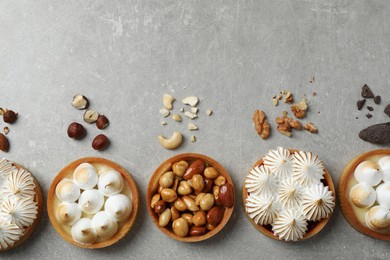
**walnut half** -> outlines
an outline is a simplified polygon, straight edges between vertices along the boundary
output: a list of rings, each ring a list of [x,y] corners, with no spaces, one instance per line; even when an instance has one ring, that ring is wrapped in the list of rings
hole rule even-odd
[[[270,126],[266,119],[266,117],[265,113],[261,110],[257,110],[254,112],[253,119],[255,125],[255,129],[262,139],[266,139],[269,137],[270,133]]]

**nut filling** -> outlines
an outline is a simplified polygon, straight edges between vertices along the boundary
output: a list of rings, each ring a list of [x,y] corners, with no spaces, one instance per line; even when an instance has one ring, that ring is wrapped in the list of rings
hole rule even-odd
[[[225,177],[218,172],[217,169],[198,159],[192,162],[180,161],[175,163],[160,176],[156,192],[152,197],[150,206],[154,213],[158,215],[158,225],[162,227],[166,227],[178,237],[201,236],[214,229],[219,225],[223,218],[226,208],[232,208],[234,204],[234,189],[232,184],[228,183]]]

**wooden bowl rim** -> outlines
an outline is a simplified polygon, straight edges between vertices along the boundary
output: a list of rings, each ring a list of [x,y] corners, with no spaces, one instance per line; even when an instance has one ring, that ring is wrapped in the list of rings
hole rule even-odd
[[[198,242],[203,241],[215,235],[222,230],[229,220],[232,214],[234,209],[234,205],[230,208],[225,207],[225,212],[222,220],[214,230],[208,232],[202,236],[193,236],[181,237],[177,236],[174,232],[165,227],[160,227],[158,223],[158,215],[154,212],[150,206],[152,197],[155,193],[158,186],[158,181],[160,176],[168,170],[173,164],[182,160],[189,161],[193,161],[197,159],[203,160],[203,161],[208,163],[211,166],[217,169],[218,172],[226,178],[227,183],[232,185],[235,198],[235,187],[233,182],[227,170],[220,164],[212,158],[202,154],[192,153],[181,153],[183,154],[178,154],[164,161],[155,171],[151,177],[148,185],[147,192],[146,205],[149,214],[153,222],[159,230],[169,237],[182,242]]]
[[[268,230],[265,226],[261,225],[255,223],[252,218],[250,218],[246,211],[246,200],[248,196],[247,188],[246,190],[245,185],[245,179],[244,181],[242,191],[242,198],[245,214],[250,223],[259,231],[268,237],[279,241],[288,242],[297,242],[306,240],[312,237],[320,232],[325,226],[329,221],[333,213],[333,211],[329,217],[316,222],[315,223],[314,227],[307,231],[303,238],[296,241],[286,241],[274,235],[273,232]],[[333,192],[335,205],[336,203],[336,193],[333,181],[330,174],[324,165],[324,179],[329,189]],[[263,159],[260,159],[254,164],[252,168],[259,166],[263,164]],[[300,151],[299,150],[293,149],[288,148],[291,154],[295,153]],[[248,176],[249,172],[247,175]]]
[[[38,225],[40,221],[42,216],[43,206],[43,197],[41,188],[38,181],[37,180],[33,174],[25,167],[17,163],[10,161],[18,170],[23,169],[31,174],[33,181],[35,185],[35,190],[34,188],[35,194],[34,200],[37,204],[37,216],[36,218],[30,226],[26,228],[22,237],[11,246],[6,249],[4,249],[0,250],[0,252],[3,252],[14,249],[24,243],[32,234]]]
[[[386,241],[390,241],[390,234],[383,234],[376,232],[365,226],[358,219],[355,214],[350,201],[349,200],[349,190],[347,190],[347,185],[349,180],[354,173],[354,171],[358,164],[372,156],[379,155],[390,155],[390,149],[378,149],[366,152],[355,157],[350,161],[348,163],[343,170],[340,176],[339,181],[338,189],[340,206],[343,214],[348,223],[355,229],[361,233],[367,236]]]
[[[118,164],[108,159],[97,157],[86,157],[75,160],[65,167],[57,174],[52,182],[48,193],[47,204],[47,208],[50,221],[57,233],[66,241],[80,248],[95,249],[107,247],[116,243],[127,235],[127,234],[132,228],[138,215],[139,209],[139,194],[137,185],[128,171]],[[128,219],[118,230],[116,234],[112,237],[110,239],[89,245],[80,244],[72,239],[72,236],[65,231],[60,223],[56,219],[53,205],[55,196],[55,189],[58,183],[68,175],[72,171],[82,163],[103,164],[119,172],[128,184],[132,195],[132,211]]]

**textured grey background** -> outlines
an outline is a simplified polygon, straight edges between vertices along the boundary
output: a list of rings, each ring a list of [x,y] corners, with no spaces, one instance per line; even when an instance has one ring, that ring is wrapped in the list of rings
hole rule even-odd
[[[161,162],[177,153],[188,152],[204,153],[216,159],[229,170],[235,182],[238,196],[246,173],[253,163],[270,149],[280,146],[309,150],[318,153],[329,169],[336,184],[344,165],[355,155],[378,147],[357,139],[358,130],[371,124],[389,120],[382,112],[384,104],[375,107],[374,116],[370,121],[363,115],[368,111],[357,111],[355,105],[362,83],[368,83],[376,93],[382,95],[384,102],[389,101],[389,84],[390,4],[386,1],[319,0],[211,1],[71,1],[50,0],[24,1],[0,0],[0,106],[11,108],[21,114],[8,136],[12,145],[11,152],[0,155],[25,165],[34,173],[46,194],[53,178],[60,169],[75,159],[86,156],[102,156],[116,161],[132,173],[144,196],[151,173]],[[208,241],[197,244],[183,244],[170,239],[156,229],[146,211],[145,200],[143,196],[140,215],[133,231],[115,246],[101,250],[86,250],[75,247],[62,240],[52,228],[45,214],[36,232],[21,248],[0,255],[1,259],[20,259],[24,258],[61,259],[91,258],[98,259],[135,258],[247,258],[296,259],[303,258],[336,259],[389,258],[388,243],[364,236],[348,225],[337,207],[329,224],[320,234],[305,242],[285,243],[272,240],[257,232],[245,218],[240,196],[236,200],[236,209],[229,223],[221,233]],[[265,109],[271,121],[287,106],[273,107],[270,98],[284,88],[291,89],[299,100],[305,93],[310,99],[311,110],[306,121],[315,121],[321,132],[316,136],[302,131],[290,139],[275,132],[269,140],[263,142],[254,131],[251,118],[255,109]],[[177,151],[165,151],[156,140],[158,133],[169,134],[178,128],[189,138],[185,123],[179,124],[169,120],[168,126],[160,126],[161,97],[167,91],[179,99],[192,94],[201,96],[198,141],[194,144],[187,142]],[[70,107],[71,97],[81,92],[92,100],[92,108],[104,113],[111,119],[111,126],[104,132],[113,140],[110,149],[101,153],[90,149],[91,139],[100,131],[89,125],[87,138],[78,143],[66,137],[66,126],[73,121],[81,121],[82,113]],[[205,110],[210,107],[216,112],[211,118],[205,117]],[[169,81],[167,88],[161,85]]]

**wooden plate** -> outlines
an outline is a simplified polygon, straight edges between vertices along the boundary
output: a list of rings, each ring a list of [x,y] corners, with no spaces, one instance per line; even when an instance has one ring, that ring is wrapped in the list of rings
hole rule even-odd
[[[296,241],[302,241],[307,239],[315,235],[321,231],[325,226],[328,222],[331,216],[327,218],[319,220],[321,221],[314,222],[310,221],[308,225],[308,229],[306,233],[303,238]],[[285,241],[274,235],[271,225],[260,225],[255,223],[252,218],[250,218],[248,214],[246,214],[249,221],[256,229],[265,235],[276,240]],[[324,185],[329,187],[329,191],[330,189],[336,199],[336,194],[333,182],[331,176],[325,167],[324,172],[325,170],[324,179],[321,181]],[[245,180],[244,182],[242,192],[243,205],[246,213],[246,200],[248,196],[247,188],[246,190],[245,185]],[[261,159],[254,164],[253,167],[259,166],[263,164],[263,160]],[[294,149],[289,149],[291,154],[298,151]],[[286,241],[288,242],[297,242],[295,241]]]
[[[123,168],[117,164],[107,159],[95,157],[87,157],[74,161],[59,172],[51,184],[48,194],[47,206],[49,218],[52,225],[56,231],[63,239],[72,244],[79,247],[92,249],[103,248],[111,245],[117,242],[125,236],[131,229],[135,222],[139,209],[139,195],[137,185],[128,172]],[[128,184],[132,194],[132,211],[127,221],[119,225],[118,231],[114,236],[107,240],[87,245],[81,244],[73,240],[71,234],[64,229],[62,224],[56,219],[54,205],[56,196],[55,191],[57,184],[63,179],[74,171],[81,163],[100,164],[105,165],[119,172]]]
[[[195,160],[199,159],[211,166],[215,168],[220,174],[226,178],[226,182],[232,185],[234,191],[234,184],[228,172],[216,161],[211,158],[201,154],[191,153],[185,153],[174,156],[168,159],[159,166],[151,177],[148,186],[146,204],[149,213],[154,223],[163,233],[172,238],[179,241],[186,242],[199,242],[207,239],[213,236],[223,229],[226,224],[230,218],[232,214],[234,209],[234,205],[230,208],[225,208],[224,216],[221,221],[215,229],[206,233],[205,235],[201,236],[194,236],[180,237],[175,234],[170,227],[170,224],[166,227],[159,226],[158,221],[158,216],[150,206],[151,204],[151,199],[156,192],[158,188],[159,184],[158,182],[161,175],[170,170],[173,164],[182,160],[186,161],[190,164]]]
[[[348,183],[350,178],[354,178],[354,171],[358,164],[370,157],[378,155],[390,155],[390,150],[386,149],[381,149],[379,150],[374,150],[360,155],[351,160],[346,166],[340,176],[338,189],[340,205],[344,216],[350,225],[357,230],[363,234],[371,237],[383,240],[390,240],[390,233],[388,234],[379,233],[372,230],[360,222],[355,214],[352,204],[349,198],[350,191],[348,188]]]
[[[33,179],[33,181],[35,185],[35,196],[34,200],[37,204],[37,212],[38,210],[37,216],[33,223],[28,227],[25,229],[24,233],[20,239],[14,243],[14,245],[2,250],[0,248],[0,252],[2,252],[10,250],[20,245],[29,238],[34,231],[38,225],[42,215],[43,201],[42,192],[40,186],[38,182],[31,172],[29,171],[24,167],[16,163],[12,163],[18,170],[23,169],[30,173]]]

